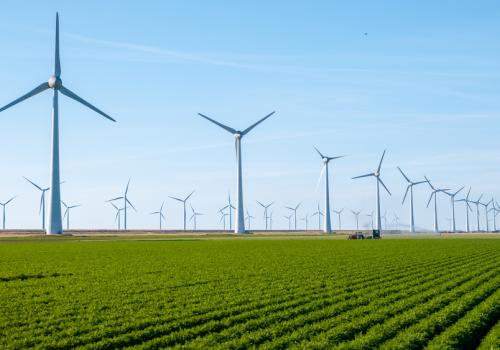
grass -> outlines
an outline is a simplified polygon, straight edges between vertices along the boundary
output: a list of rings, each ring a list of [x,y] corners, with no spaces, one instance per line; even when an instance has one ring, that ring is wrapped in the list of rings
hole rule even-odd
[[[82,237],[64,237],[0,243],[0,348],[11,349],[34,347],[60,349],[77,347],[93,349],[186,347],[191,348],[334,348],[350,349],[397,348],[471,348],[494,343],[498,339],[500,272],[500,239],[442,239],[351,241],[320,236],[315,239],[304,237],[248,237],[241,239],[226,235],[205,239],[195,236],[155,237],[152,241],[146,236],[131,236],[134,240],[110,239],[81,241]]]

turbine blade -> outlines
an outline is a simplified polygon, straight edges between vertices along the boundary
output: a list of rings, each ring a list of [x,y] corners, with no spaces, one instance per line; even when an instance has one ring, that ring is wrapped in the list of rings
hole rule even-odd
[[[482,198],[484,194],[481,194],[477,201],[477,202],[481,202],[480,201]]]
[[[399,166],[397,166],[398,169],[407,182],[411,183],[410,179],[406,176]]]
[[[405,201],[405,200],[410,189],[411,184],[407,186],[406,191],[403,198],[402,203],[403,205]]]
[[[463,186],[452,195],[455,196],[465,188]]]
[[[113,198],[109,200],[105,201],[107,202],[111,202],[117,200],[125,198],[122,196],[114,198]]]
[[[4,205],[7,205],[8,204],[18,196],[15,196],[13,197],[7,201]]]
[[[387,150],[384,150],[379,164],[377,170],[378,173],[380,173],[381,167],[386,151]]]
[[[192,191],[185,199],[184,201],[187,201],[192,195],[195,191]]]
[[[130,177],[129,179],[126,186],[125,195],[128,193],[129,186],[131,179]]]
[[[182,202],[184,202],[182,199],[170,196],[169,197],[169,198]]]
[[[126,201],[134,210],[135,211],[137,212],[136,208],[134,207],[132,203],[128,200],[128,199],[127,197]]]
[[[120,210],[114,203],[110,202],[110,203],[118,212]]]
[[[63,216],[63,220],[65,218],[68,212],[68,209],[66,209]]]
[[[388,193],[390,195],[392,195],[390,191],[388,189],[384,183],[380,178],[381,177],[377,177],[377,179],[382,185]]]
[[[22,96],[8,104],[1,108],[0,107],[0,112],[1,112],[25,100],[35,95],[48,89],[49,89],[49,86],[47,82],[41,84],[26,94]]]
[[[266,206],[259,201],[257,200],[256,202],[260,205],[265,208]]]
[[[59,77],[61,73],[60,57],[59,50],[59,19],[58,12],[56,12],[56,28],[55,47],[55,63],[54,76]]]
[[[229,132],[233,134],[237,133],[238,132],[234,129],[219,122],[203,114],[199,113],[198,114],[198,115],[208,120],[222,128]]]
[[[368,174],[367,174],[354,177],[351,179],[355,179],[367,177],[374,176],[374,174],[372,173]]]
[[[315,192],[317,192],[319,188],[322,178],[326,168],[326,164],[323,164],[321,169],[320,174],[317,181],[315,189]]]
[[[116,122],[116,120],[111,117],[91,104],[80,97],[70,90],[64,86],[61,86],[59,89],[60,92],[70,98],[78,102],[79,102],[88,108],[92,110],[106,118],[114,122]]]
[[[314,148],[320,156],[321,158],[325,158],[321,152],[314,146],[313,145]]]
[[[424,177],[431,188],[433,190],[435,190],[434,186],[432,185],[429,179],[425,176]]]
[[[39,186],[27,178],[25,177],[24,176],[25,180],[26,180],[34,186],[41,191],[43,191],[43,189]]]
[[[259,124],[263,122],[265,120],[271,116],[276,112],[274,111],[273,111],[266,116],[255,123],[246,129],[242,132],[242,135],[246,135],[248,133]]]
[[[68,208],[68,206],[65,202],[61,200],[61,202],[65,208]]]
[[[435,194],[435,192],[432,192],[430,196],[426,207],[428,207],[432,199],[432,198]]]
[[[328,157],[327,156],[328,161],[329,161],[342,158],[346,156],[343,155],[342,156]]]

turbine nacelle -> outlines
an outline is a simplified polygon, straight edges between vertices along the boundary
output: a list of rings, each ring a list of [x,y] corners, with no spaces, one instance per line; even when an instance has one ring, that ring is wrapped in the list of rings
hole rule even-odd
[[[48,80],[48,84],[49,88],[55,89],[59,89],[62,85],[62,81],[59,76],[52,75]]]
[[[237,140],[242,138],[242,136],[243,136],[241,131],[237,131],[234,135],[235,139]]]

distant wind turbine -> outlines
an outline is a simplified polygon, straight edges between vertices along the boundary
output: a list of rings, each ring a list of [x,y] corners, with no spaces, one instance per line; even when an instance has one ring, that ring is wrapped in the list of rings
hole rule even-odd
[[[373,211],[369,214],[366,214],[366,216],[370,217],[371,223],[371,227],[373,231],[374,228]]]
[[[432,190],[431,194],[428,201],[427,206],[428,207],[433,197],[434,197],[434,232],[439,232],[438,216],[437,199],[437,195],[439,192],[446,193],[446,191],[449,191],[449,189],[437,189],[431,184],[430,180],[426,177],[425,178]]]
[[[274,114],[274,110],[273,112],[269,114],[255,123],[249,127],[242,131],[237,130],[227,126],[219,122],[200,113],[198,113],[200,116],[215,124],[234,135],[235,141],[236,158],[237,166],[237,188],[236,192],[237,196],[236,201],[237,201],[236,206],[237,207],[236,214],[236,223],[234,233],[245,233],[244,211],[243,204],[243,196],[242,173],[241,145],[241,139],[246,135],[254,128],[268,118]]]
[[[314,147],[317,152],[322,159],[323,163],[322,169],[320,175],[319,179],[320,181],[324,172],[325,176],[325,191],[324,195],[325,201],[324,229],[324,232],[328,233],[331,232],[330,203],[329,179],[329,161],[341,158],[344,156],[329,157],[324,155],[315,147]]]
[[[455,199],[456,195],[464,189],[464,187],[461,187],[460,189],[455,192],[451,193],[447,191],[443,192],[446,194],[449,196],[450,196],[451,206],[452,215],[451,222],[451,232],[456,232],[456,228],[455,211]]]
[[[228,208],[229,208],[228,214],[229,216],[229,229],[231,230],[233,226],[232,221],[232,210],[233,210],[237,209],[232,205],[230,194],[229,192],[228,194],[228,204],[224,207],[221,209],[224,210]]]
[[[302,218],[300,219],[305,222],[305,230],[308,231],[308,229],[309,215],[307,212],[306,215]]]
[[[269,215],[269,225],[271,231],[273,228],[273,212],[271,211]]]
[[[415,182],[411,181],[401,169],[399,166],[397,167],[401,174],[407,182],[408,183],[405,194],[402,201],[402,205],[403,205],[407,196],[408,192],[410,193],[410,232],[415,232],[415,228],[414,207],[413,187],[420,184],[426,183],[428,181],[419,181]]]
[[[135,207],[133,205],[128,198],[128,192],[130,183],[130,179],[129,179],[123,196],[121,196],[108,200],[108,202],[113,202],[119,200],[123,200],[124,202],[123,208],[124,216],[124,230],[127,230],[127,208],[129,204],[134,210],[135,211],[137,211]]]
[[[381,179],[380,176],[381,167],[386,151],[387,150],[384,150],[378,166],[375,172],[359,176],[353,177],[353,179],[361,178],[366,177],[375,177],[376,179],[376,201],[377,199],[376,206],[377,211],[376,209],[377,228],[376,228],[379,232],[382,230],[381,223],[380,199],[380,184],[383,184],[382,185],[389,195],[391,195],[390,191],[388,189]]]
[[[150,215],[158,215],[159,223],[159,230],[162,230],[162,222],[165,221],[166,223],[166,219],[163,213],[164,202],[163,201],[159,210],[154,212],[151,212]]]
[[[475,201],[471,201],[472,203],[476,205],[476,209],[477,223],[477,232],[480,232],[480,216],[479,205],[481,204],[480,200],[482,199],[483,195],[482,193],[479,198]]]
[[[359,216],[361,212],[362,211],[356,211],[358,212],[351,210],[352,214],[355,216],[356,226],[356,230],[359,230]]]
[[[6,228],[6,206],[16,198],[18,196],[14,196],[4,203],[0,202],[1,207],[2,205],[3,217],[3,230],[7,229]]]
[[[254,219],[254,217],[250,215],[250,214],[247,209],[246,212],[247,215],[245,219],[248,224],[248,229],[250,232],[251,228],[251,219]]]
[[[498,205],[494,200],[492,203],[492,207],[488,210],[493,212],[493,231],[495,232],[497,231],[496,218],[496,217],[500,211],[499,207],[498,209]]]
[[[286,208],[292,211],[293,212],[294,220],[294,230],[297,230],[297,211],[301,204],[301,202],[294,207],[290,207],[286,206],[285,208]]]
[[[197,217],[203,215],[202,213],[196,212],[192,206],[191,205],[192,214],[189,220],[189,221],[193,221],[194,227],[193,225],[195,232],[197,229]]]
[[[317,211],[313,213],[311,217],[318,216],[318,231],[322,230],[321,229],[321,216],[324,216],[320,209],[319,202],[317,205]]]
[[[41,211],[42,219],[42,230],[45,231],[45,193],[50,190],[50,187],[44,188],[41,187],[30,180],[28,178],[24,177],[26,181],[28,181],[30,183],[40,191],[41,191],[41,197],[40,202],[39,215]]]
[[[273,202],[272,202],[266,205],[258,201],[257,202],[258,204],[263,207],[264,211],[265,227],[266,230],[268,230],[268,210],[271,205],[275,203]]]
[[[117,221],[117,229],[120,230],[121,230],[121,212],[125,209],[123,208],[119,208],[112,202],[106,201],[109,202],[112,207],[116,210],[115,221],[116,223]]]
[[[223,222],[223,229],[225,232],[226,228],[226,218],[229,214],[223,212],[221,208],[219,211],[220,215],[221,213],[221,219],[220,217],[219,223]]]
[[[394,211],[394,220],[396,225],[396,229],[399,230],[399,217]]]
[[[61,201],[61,202],[65,208],[63,219],[66,218],[66,229],[69,230],[70,224],[70,210],[82,206],[80,205],[68,205],[63,201]]]
[[[49,206],[49,223],[46,234],[62,234],[62,225],[60,191],[59,151],[59,121],[58,98],[58,92],[80,103],[110,120],[115,122],[115,120],[77,95],[62,84],[61,75],[61,69],[59,49],[59,17],[57,12],[56,14],[55,56],[54,74],[45,82],[41,84],[29,92],[10,103],[0,109],[0,112],[5,110],[23,101],[48,89],[53,89],[52,135],[51,166],[50,172],[51,176],[51,188]]]
[[[471,187],[470,187],[467,194],[465,198],[457,200],[455,201],[459,202],[463,202],[465,203],[466,215],[466,232],[470,232],[469,209],[471,212],[472,210],[472,209],[469,204],[473,202],[469,200],[469,196],[471,191]]]
[[[180,202],[183,203],[183,230],[186,230],[186,203],[187,201],[195,191],[192,191],[188,196],[183,199],[175,197],[169,196],[170,198]]]
[[[287,216],[285,214],[284,219],[285,217],[288,221],[288,230],[291,230],[291,221],[293,214],[291,214]]]
[[[342,213],[345,208],[342,208],[342,209],[338,211],[334,210],[334,214],[335,212],[338,216],[339,225],[338,223],[339,230],[341,230],[341,215]]]

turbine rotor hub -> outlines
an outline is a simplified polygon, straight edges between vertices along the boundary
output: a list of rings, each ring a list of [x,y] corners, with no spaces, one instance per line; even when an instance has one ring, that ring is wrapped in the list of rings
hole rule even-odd
[[[241,139],[242,136],[241,131],[240,133],[239,131],[234,134],[235,139]]]
[[[57,76],[53,75],[49,77],[48,84],[50,88],[57,89],[61,87],[62,85],[62,80]]]

